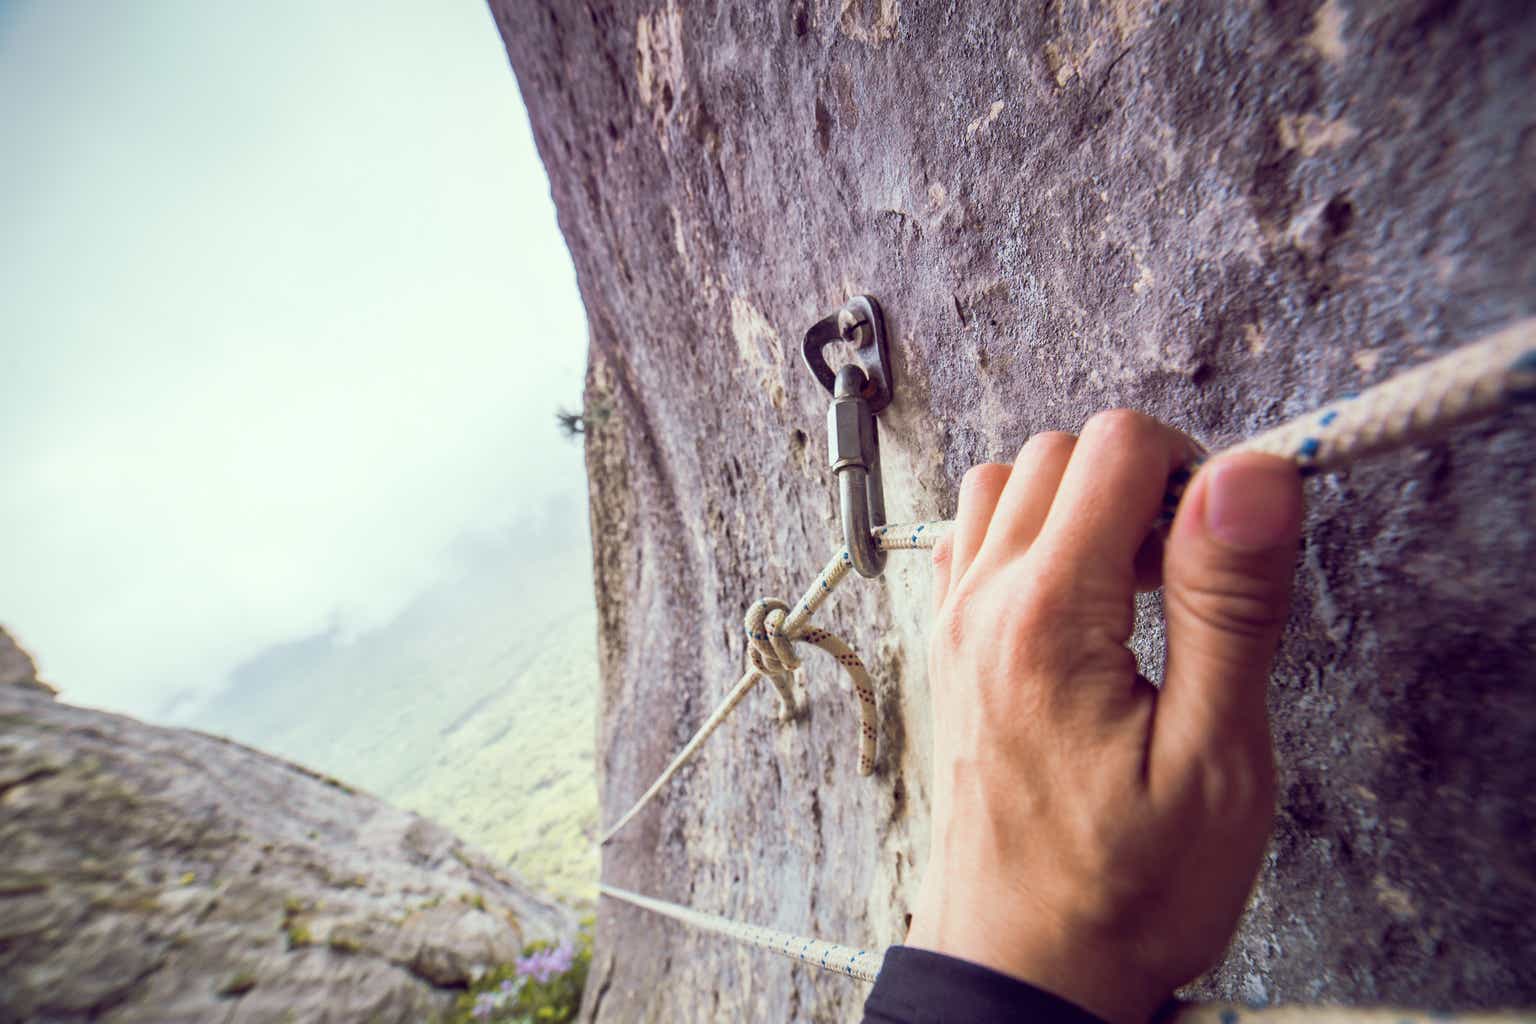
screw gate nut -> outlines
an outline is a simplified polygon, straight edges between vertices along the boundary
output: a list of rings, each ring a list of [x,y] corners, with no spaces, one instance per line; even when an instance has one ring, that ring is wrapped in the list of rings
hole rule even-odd
[[[829,443],[829,457],[832,470],[836,473],[849,466],[868,468],[864,440],[867,429],[865,422],[873,419],[866,401],[856,396],[836,398],[830,406],[828,417]]]

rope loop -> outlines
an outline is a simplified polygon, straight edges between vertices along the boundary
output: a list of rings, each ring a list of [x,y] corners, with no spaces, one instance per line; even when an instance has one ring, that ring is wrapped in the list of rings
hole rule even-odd
[[[769,679],[781,698],[779,721],[789,721],[800,713],[794,697],[794,678],[802,663],[793,645],[801,641],[818,646],[836,660],[848,675],[860,713],[858,773],[862,775],[872,774],[875,765],[878,719],[874,685],[863,662],[847,643],[827,630],[803,626],[794,634],[786,623],[792,611],[787,604],[775,598],[763,598],[753,603],[746,614],[744,626],[748,642],[747,673]]]

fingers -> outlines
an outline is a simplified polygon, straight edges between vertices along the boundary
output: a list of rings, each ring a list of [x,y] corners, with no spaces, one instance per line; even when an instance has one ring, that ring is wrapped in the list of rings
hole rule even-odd
[[[1076,571],[1119,572],[1132,579],[1134,559],[1158,513],[1170,474],[1189,460],[1196,447],[1187,436],[1147,416],[1127,410],[1113,410],[1090,418],[1077,442],[1038,540],[1053,559]]]
[[[986,463],[971,467],[962,480],[955,523],[953,533],[950,584],[958,583],[974,559],[984,539],[995,508],[1010,474],[1011,467],[1005,464]]]
[[[1165,681],[1158,703],[1151,756],[1154,770],[1161,759],[1194,757],[1219,745],[1244,747],[1254,757],[1269,758],[1265,699],[1270,667],[1287,614],[1303,511],[1300,477],[1293,463],[1273,456],[1242,454],[1216,459],[1199,471],[1180,507],[1168,540],[1164,564],[1167,653]]]
[[[982,546],[983,557],[993,560],[1004,560],[1023,553],[1034,540],[1045,520],[1072,455],[1076,441],[1073,435],[1060,432],[1047,432],[1032,436],[1021,450],[999,498]]]

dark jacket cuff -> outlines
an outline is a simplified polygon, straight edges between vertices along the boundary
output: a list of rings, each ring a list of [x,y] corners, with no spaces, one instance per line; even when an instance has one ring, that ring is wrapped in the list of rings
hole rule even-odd
[[[1105,1024],[1100,1018],[1061,998],[1018,979],[975,963],[926,950],[898,945],[888,948],[878,979],[865,1004],[864,1024],[1014,1024]]]

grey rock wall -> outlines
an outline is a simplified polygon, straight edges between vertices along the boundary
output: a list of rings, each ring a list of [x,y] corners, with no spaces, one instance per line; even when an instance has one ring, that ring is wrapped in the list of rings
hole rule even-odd
[[[334,1024],[431,1021],[450,1008],[478,968],[511,962],[527,939],[571,931],[570,916],[437,825],[318,774],[218,738],[64,704],[30,688],[0,685],[0,1021],[153,1023],[326,1021]]]
[[[668,760],[740,671],[742,611],[761,594],[795,599],[835,545],[833,497],[823,459],[825,399],[795,355],[804,329],[858,291],[882,299],[895,337],[900,397],[882,420],[892,518],[947,516],[967,465],[1009,458],[1032,431],[1075,428],[1101,407],[1139,407],[1220,445],[1536,310],[1536,21],[1525,2],[922,3],[878,0],[737,4],[706,0],[557,3],[492,0],[550,177],[591,320],[587,445],[604,679],[599,741],[604,819],[613,820]],[[1536,761],[1536,618],[1532,414],[1529,408],[1435,446],[1313,481],[1297,596],[1270,702],[1282,776],[1280,821],[1253,903],[1228,957],[1193,991],[1254,1001],[1391,1002],[1457,1008],[1536,1004]],[[781,727],[767,691],[750,698],[694,765],[604,853],[607,881],[730,916],[872,947],[899,939],[926,847],[926,563],[899,553],[882,584],[850,583],[818,620],[852,639],[878,676],[884,724],[879,775],[854,775],[854,709],[831,664],[810,655],[810,718]],[[864,989],[606,902],[586,1010],[596,1021],[854,1019]],[[1160,640],[1153,603],[1137,650],[1156,675]]]

